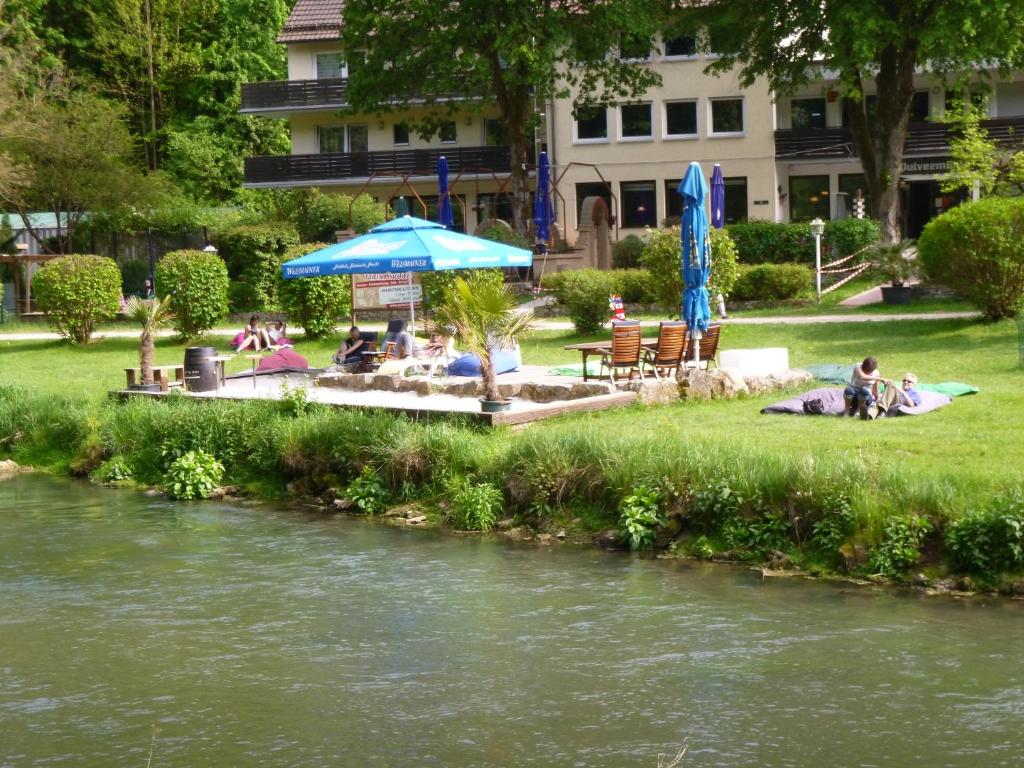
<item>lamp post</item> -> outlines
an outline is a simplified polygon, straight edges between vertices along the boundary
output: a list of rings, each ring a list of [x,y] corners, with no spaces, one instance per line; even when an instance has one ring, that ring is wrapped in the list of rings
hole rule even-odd
[[[815,258],[816,288],[817,300],[820,304],[821,294],[821,238],[824,232],[825,224],[820,218],[816,218],[810,222],[810,229],[815,241]]]

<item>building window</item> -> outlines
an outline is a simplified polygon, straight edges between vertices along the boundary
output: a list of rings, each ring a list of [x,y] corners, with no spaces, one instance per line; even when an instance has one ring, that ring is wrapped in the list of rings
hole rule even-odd
[[[911,107],[910,122],[924,122],[928,121],[930,115],[929,110],[929,95],[928,91],[920,91],[914,93],[912,100]]]
[[[666,208],[666,219],[670,225],[674,225],[679,224],[683,208],[682,195],[678,192],[678,188],[681,181],[680,179],[669,179],[664,181]]]
[[[825,175],[815,176],[790,176],[789,181],[790,219],[792,222],[809,221],[815,218],[826,220],[830,219],[829,192],[829,177]]]
[[[440,140],[442,144],[446,144],[455,143],[457,140],[457,129],[455,121],[448,121],[442,125],[439,131]]]
[[[693,36],[666,36],[664,39],[664,58],[692,58],[697,55],[696,38]]]
[[[410,144],[409,130],[408,125],[404,123],[397,123],[393,125],[393,143],[397,146],[406,146]]]
[[[852,174],[838,174],[838,183],[837,218],[845,218],[854,216],[854,202],[859,191],[865,202],[865,215],[869,217],[871,209],[868,200],[868,193],[865,176],[861,172]]]
[[[588,142],[607,141],[608,137],[607,120],[607,110],[603,107],[584,107],[577,110],[575,124],[577,142]]]
[[[697,101],[691,101],[665,102],[665,137],[694,137],[698,134]]]
[[[351,153],[363,153],[368,152],[368,125],[349,125],[347,130],[348,136],[348,142],[347,151]]]
[[[724,177],[725,186],[724,219],[726,225],[742,222],[748,219],[748,202],[747,177]]]
[[[589,197],[601,197],[605,202],[608,208],[609,214],[614,214],[610,184],[597,182],[591,182],[589,183],[580,183],[575,185],[576,195],[576,217],[578,225],[580,220],[581,210],[584,200]]]
[[[322,126],[317,128],[318,140],[318,153],[341,153],[345,151],[345,126]]]
[[[743,109],[743,98],[737,99],[715,99],[711,101],[711,135],[733,135],[742,134],[744,130]]]
[[[656,187],[654,181],[640,181],[638,182],[622,182],[620,186],[621,193],[622,227],[629,228],[655,227],[657,223],[656,196]]]
[[[642,35],[635,35],[623,34],[620,38],[620,42],[619,49],[620,59],[627,60],[646,60],[650,57],[651,47],[651,41],[649,37]]]
[[[333,78],[341,78],[347,75],[344,61],[341,53],[316,54],[316,75],[317,79]]]
[[[791,104],[791,128],[796,129],[824,129],[826,125],[826,100],[822,98],[814,98],[812,99],[792,99]]]
[[[511,197],[507,194],[478,193],[476,197],[477,224],[485,220],[495,218],[511,223],[513,219],[513,206]]]
[[[509,142],[507,126],[504,121],[500,119],[489,118],[484,120],[484,138],[486,146],[509,146]]]
[[[651,104],[631,104],[620,106],[620,138],[625,140],[634,139],[649,139],[653,138],[652,125]]]

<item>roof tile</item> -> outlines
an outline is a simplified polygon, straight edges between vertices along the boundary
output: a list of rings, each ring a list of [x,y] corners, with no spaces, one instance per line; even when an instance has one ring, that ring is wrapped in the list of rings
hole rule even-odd
[[[338,39],[340,35],[344,0],[298,0],[293,9],[278,38],[278,42],[294,42]]]

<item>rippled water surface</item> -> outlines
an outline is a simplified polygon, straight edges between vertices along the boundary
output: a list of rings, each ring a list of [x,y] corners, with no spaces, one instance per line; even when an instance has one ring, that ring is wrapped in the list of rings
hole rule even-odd
[[[744,570],[659,562],[564,548],[551,551],[304,514],[296,509],[211,503],[182,504],[24,475],[0,484],[0,766],[145,766],[152,750],[152,766],[651,766],[687,741],[686,766],[1019,766],[1024,765],[1024,605],[997,601],[959,601],[801,582],[766,582]]]

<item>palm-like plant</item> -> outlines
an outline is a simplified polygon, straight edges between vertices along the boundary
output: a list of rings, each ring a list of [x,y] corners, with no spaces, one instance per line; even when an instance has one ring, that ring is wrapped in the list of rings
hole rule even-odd
[[[132,320],[141,325],[142,329],[139,346],[140,379],[142,385],[150,385],[154,383],[153,370],[154,342],[154,332],[159,328],[168,324],[173,318],[173,313],[170,309],[172,296],[168,295],[160,300],[144,300],[133,296],[127,299],[124,304],[124,314],[127,319]]]
[[[458,277],[454,284],[444,289],[444,298],[436,310],[434,320],[438,325],[454,330],[456,337],[465,349],[479,357],[486,399],[497,402],[500,398],[492,356],[493,350],[510,347],[532,324],[532,313],[517,312],[517,303],[513,294],[506,286],[472,275],[467,279]]]

